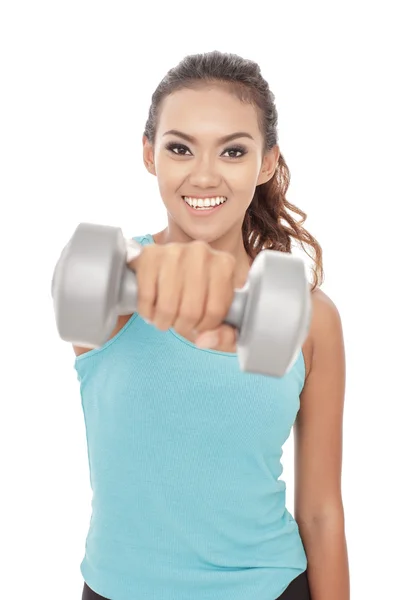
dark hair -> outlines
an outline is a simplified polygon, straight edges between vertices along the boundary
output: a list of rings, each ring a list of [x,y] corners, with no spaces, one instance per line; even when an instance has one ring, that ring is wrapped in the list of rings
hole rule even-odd
[[[150,143],[154,143],[158,120],[160,105],[165,97],[174,92],[184,88],[194,88],[206,85],[226,85],[229,91],[243,102],[251,103],[258,111],[260,129],[264,136],[264,153],[272,149],[278,142],[277,124],[278,116],[274,101],[275,97],[262,75],[258,64],[235,54],[215,51],[207,53],[188,55],[177,66],[169,70],[152,95],[152,101],[144,133]],[[264,248],[291,253],[292,249],[292,238],[298,241],[305,252],[314,261],[313,274],[313,290],[322,284],[324,277],[321,247],[314,237],[303,227],[307,215],[300,209],[288,202],[285,196],[290,182],[290,171],[281,153],[274,176],[267,182],[256,187],[252,201],[246,212],[242,227],[243,242],[247,254],[253,259]],[[297,222],[289,211],[301,216]],[[313,256],[308,253],[304,243],[313,250]]]

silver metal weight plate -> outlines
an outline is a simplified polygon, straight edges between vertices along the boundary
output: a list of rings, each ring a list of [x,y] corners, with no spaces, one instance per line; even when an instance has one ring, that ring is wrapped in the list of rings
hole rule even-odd
[[[300,351],[310,325],[311,311],[310,293],[305,264],[302,259],[291,254],[269,250],[263,250],[256,257],[249,273],[248,284],[248,295],[242,325],[237,343],[239,363],[242,370],[254,373],[262,373],[277,377],[281,377],[291,369]]]
[[[74,234],[60,257],[53,280],[53,293],[56,321],[59,334],[62,339],[83,347],[94,348],[103,345],[111,335],[117,321],[116,307],[118,302],[119,288],[122,277],[122,269],[126,267],[126,247],[121,228],[81,222],[76,229]]]

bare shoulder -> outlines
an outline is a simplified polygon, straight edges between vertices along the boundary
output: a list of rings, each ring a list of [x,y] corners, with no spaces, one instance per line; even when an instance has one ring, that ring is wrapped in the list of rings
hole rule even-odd
[[[122,328],[128,321],[132,316],[135,313],[133,313],[129,315],[118,316],[117,323],[109,339],[112,339]],[[82,347],[74,345],[73,344],[73,349],[76,356],[79,356],[91,350],[89,349],[91,348]]]
[[[320,344],[328,341],[326,336],[331,339],[333,335],[342,336],[342,330],[341,319],[339,311],[333,300],[323,291],[319,287],[311,292],[312,312],[312,317],[308,336],[303,346],[303,351],[306,367],[306,379],[310,373],[315,355],[319,348]]]
[[[311,325],[311,332],[314,343],[327,333],[331,333],[341,327],[341,317],[338,308],[332,299],[324,292],[318,288],[312,292],[312,301],[313,315]]]

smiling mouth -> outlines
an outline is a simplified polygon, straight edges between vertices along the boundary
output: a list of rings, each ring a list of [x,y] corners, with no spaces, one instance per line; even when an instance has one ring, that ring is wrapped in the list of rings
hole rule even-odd
[[[204,199],[186,196],[182,196],[182,198],[187,205],[193,209],[200,211],[210,211],[226,203],[228,200],[227,198],[222,196],[218,196],[211,198],[204,198]]]

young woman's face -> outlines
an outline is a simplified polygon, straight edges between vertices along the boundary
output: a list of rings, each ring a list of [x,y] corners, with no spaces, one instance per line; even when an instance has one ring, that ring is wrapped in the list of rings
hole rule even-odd
[[[271,178],[278,158],[276,151],[263,157],[263,139],[259,128],[256,109],[252,105],[242,102],[226,90],[217,87],[194,89],[186,89],[175,92],[164,99],[161,108],[155,142],[153,148],[144,137],[144,161],[149,171],[157,176],[160,193],[170,217],[191,238],[210,241],[219,237],[234,227],[241,227],[245,213],[252,200],[256,186]],[[216,201],[216,208],[207,211],[206,196],[211,206]],[[198,210],[201,205],[199,198],[203,198],[203,210]],[[194,208],[189,207],[190,200],[198,207]],[[230,141],[221,139],[232,135]]]

